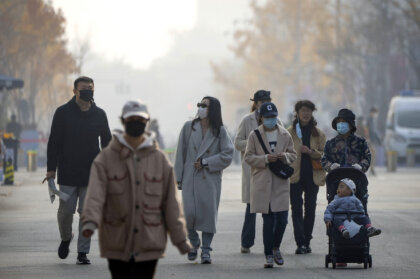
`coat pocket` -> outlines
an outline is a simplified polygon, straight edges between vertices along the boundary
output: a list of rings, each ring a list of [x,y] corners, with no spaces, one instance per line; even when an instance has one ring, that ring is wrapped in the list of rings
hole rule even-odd
[[[128,173],[124,173],[120,172],[121,173],[114,173],[110,178],[108,175],[107,195],[105,207],[107,213],[117,217],[121,218],[127,215],[129,210],[129,192],[128,194],[129,184]]]
[[[107,250],[118,251],[124,251],[126,245],[127,235],[126,225],[125,218],[118,217],[114,216],[105,216],[101,228],[101,240],[100,238],[101,245],[105,246]]]
[[[145,192],[147,195],[156,196],[160,196],[162,195],[163,187],[163,177],[161,176],[144,173],[145,187]]]
[[[161,210],[157,209],[144,209],[143,216],[143,232],[142,251],[162,251],[166,248],[167,235],[164,223],[163,222],[163,216]]]

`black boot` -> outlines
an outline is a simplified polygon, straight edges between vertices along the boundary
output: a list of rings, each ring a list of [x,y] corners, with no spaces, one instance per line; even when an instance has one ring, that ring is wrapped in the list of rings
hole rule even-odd
[[[303,245],[299,245],[295,251],[295,254],[306,254],[307,252],[307,248]]]
[[[87,254],[85,253],[83,253],[79,252],[78,255],[76,264],[81,265],[87,265],[91,264],[90,260],[87,258]]]
[[[64,241],[62,240],[58,249],[58,254],[59,258],[63,259],[67,258],[67,257],[69,253],[69,246],[73,238],[73,233],[72,236],[70,240],[66,241]]]

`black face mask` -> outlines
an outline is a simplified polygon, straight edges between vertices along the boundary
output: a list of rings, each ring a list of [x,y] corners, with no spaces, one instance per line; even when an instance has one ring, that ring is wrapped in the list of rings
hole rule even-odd
[[[125,123],[125,133],[130,136],[133,137],[138,137],[142,135],[144,133],[145,129],[146,123],[145,123],[138,121],[130,121]]]
[[[80,99],[82,99],[84,101],[89,102],[93,100],[93,90],[87,89],[85,90],[79,90],[80,94]]]

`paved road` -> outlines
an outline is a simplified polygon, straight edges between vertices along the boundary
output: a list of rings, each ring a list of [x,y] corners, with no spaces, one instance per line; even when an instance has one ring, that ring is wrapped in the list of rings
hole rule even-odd
[[[264,261],[262,239],[262,218],[258,216],[256,244],[249,255],[239,254],[240,242],[240,234],[243,218],[244,205],[240,201],[240,168],[233,166],[226,171],[223,180],[223,190],[218,225],[218,232],[214,238],[213,265],[203,265],[190,263],[169,243],[167,257],[159,261],[157,278],[293,278],[420,278],[420,169],[406,169],[400,168],[398,173],[389,174],[380,168],[378,177],[370,177],[370,197],[369,204],[370,214],[374,224],[383,229],[383,234],[371,240],[371,253],[373,257],[373,268],[365,271],[361,265],[353,264],[346,269],[334,270],[324,268],[324,256],[327,250],[327,240],[321,216],[326,205],[324,188],[320,189],[314,236],[312,243],[313,253],[306,255],[294,255],[295,244],[293,240],[291,218],[289,222],[281,249],[285,259],[285,266],[267,270],[262,268]],[[91,266],[76,266],[76,241],[72,242],[70,256],[65,260],[59,260],[56,252],[59,242],[58,230],[55,219],[58,203],[50,204],[45,185],[39,184],[43,177],[44,171],[30,174],[22,172],[16,174],[17,185],[13,187],[0,186],[0,278],[109,278],[106,261],[98,256],[97,235],[93,238],[90,256],[93,263]],[[76,232],[76,221],[73,228]]]

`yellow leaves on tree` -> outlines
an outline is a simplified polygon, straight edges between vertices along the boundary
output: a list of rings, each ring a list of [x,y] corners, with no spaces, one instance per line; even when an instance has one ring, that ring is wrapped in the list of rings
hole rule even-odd
[[[319,93],[322,87],[330,87],[330,81],[322,74],[327,63],[318,54],[318,45],[321,35],[332,37],[332,29],[328,21],[331,17],[328,5],[329,1],[325,0],[312,1],[308,0],[268,0],[261,6],[254,0],[251,5],[253,12],[252,19],[244,22],[244,26],[234,33],[235,44],[232,49],[238,59],[233,63],[225,62],[219,65],[212,64],[216,81],[222,85],[224,92],[228,93],[229,99],[244,104],[257,89],[267,89],[271,91],[273,99],[280,109],[297,99],[303,97],[309,98]]]
[[[66,48],[66,41],[64,37],[65,19],[61,11],[55,11],[50,3],[40,0],[1,0],[0,5],[0,24],[1,28],[0,39],[0,68],[3,74],[14,76],[24,79],[25,87],[23,94],[12,94],[12,100],[8,100],[12,106],[17,104],[21,99],[28,101],[30,109],[30,124],[36,123],[47,113],[51,113],[51,109],[68,97],[69,88],[68,75],[77,72],[75,60]],[[52,99],[51,94],[56,95]],[[23,122],[28,121],[22,118]]]

